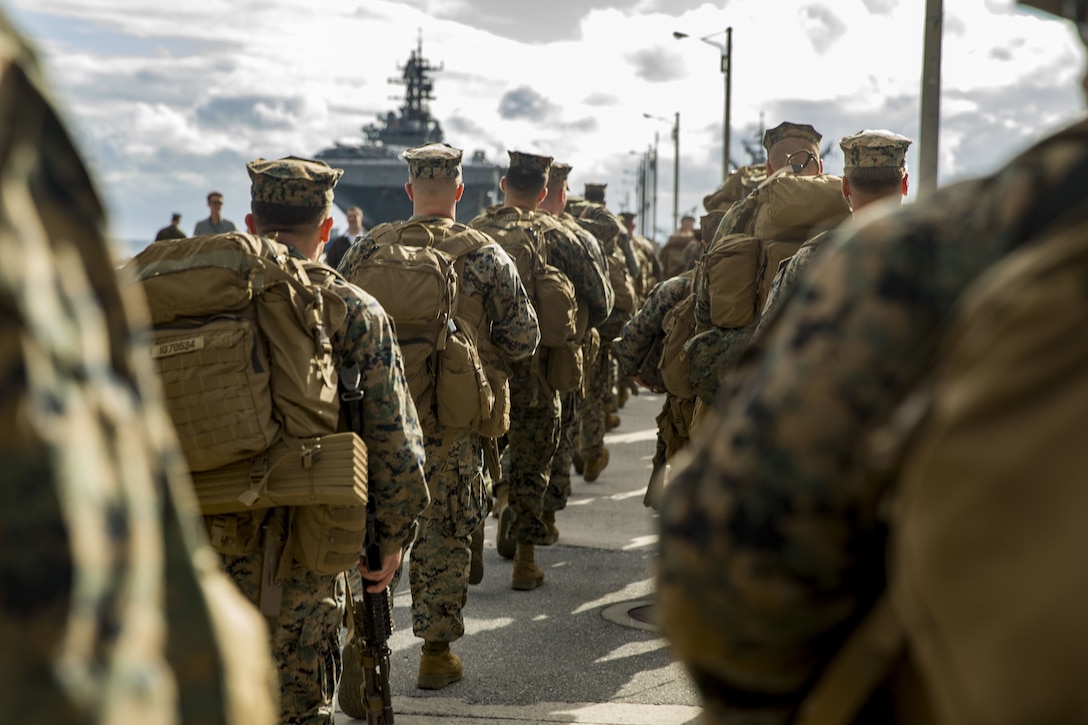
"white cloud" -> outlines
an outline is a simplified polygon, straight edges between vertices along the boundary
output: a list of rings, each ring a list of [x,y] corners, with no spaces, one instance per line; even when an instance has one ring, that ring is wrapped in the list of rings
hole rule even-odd
[[[660,138],[659,221],[671,220],[671,118],[681,112],[681,211],[695,209],[720,180],[723,77],[718,65],[726,26],[733,26],[732,118],[734,159],[745,161],[742,144],[764,119],[769,126],[785,119],[813,122],[829,142],[863,127],[889,127],[916,136],[925,4],[885,0],[733,0],[725,4],[641,1],[564,4],[562,22],[495,12],[486,30],[464,21],[471,8],[459,0],[265,1],[225,13],[223,3],[203,0],[169,4],[104,0],[15,0],[16,18],[35,38],[77,134],[103,185],[119,237],[147,237],[176,206],[189,221],[205,216],[204,195],[211,186],[222,187],[235,217],[241,216],[248,188],[243,162],[259,155],[312,154],[336,141],[360,137],[360,127],[399,105],[389,84],[422,33],[424,54],[444,69],[435,74],[434,112],[446,128],[448,141],[504,162],[506,148],[538,147],[573,164],[572,184],[606,180],[616,205],[634,194],[634,170],[657,132]],[[1010,0],[958,0],[946,3],[944,27],[941,180],[988,171],[1043,131],[1069,120],[1081,108],[1077,83],[1085,55],[1067,24],[1020,12]],[[504,101],[528,113],[501,115]],[[664,122],[644,119],[643,112],[668,119]],[[677,42],[673,30],[693,36]]]

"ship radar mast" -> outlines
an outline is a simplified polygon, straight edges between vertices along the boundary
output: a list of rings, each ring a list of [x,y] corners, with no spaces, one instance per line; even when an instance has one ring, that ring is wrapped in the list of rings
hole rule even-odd
[[[422,53],[422,32],[420,31],[416,49],[412,51],[406,64],[397,68],[403,72],[400,78],[389,78],[388,83],[404,86],[404,101],[397,113],[391,112],[378,117],[378,123],[365,126],[363,130],[367,138],[373,143],[401,149],[423,144],[443,141],[444,135],[439,122],[431,115],[428,102],[434,99],[432,73],[443,69],[443,65],[434,66]]]

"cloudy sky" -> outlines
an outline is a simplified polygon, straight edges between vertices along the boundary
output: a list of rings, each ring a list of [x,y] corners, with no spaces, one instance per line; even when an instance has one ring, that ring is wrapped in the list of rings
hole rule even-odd
[[[825,170],[841,174],[838,138],[865,128],[885,127],[918,139],[924,0],[556,0],[531,3],[502,0],[187,0],[178,4],[148,0],[9,0],[4,6],[36,44],[60,105],[101,186],[116,239],[146,241],[179,210],[186,230],[207,214],[204,196],[212,187],[226,194],[225,215],[240,225],[248,206],[247,160],[313,154],[337,141],[350,142],[380,113],[397,108],[399,86],[389,85],[422,35],[424,55],[443,69],[436,76],[432,111],[442,123],[449,143],[505,164],[507,149],[542,151],[573,164],[572,188],[578,192],[585,182],[607,182],[611,208],[634,208],[638,163],[659,138],[658,238],[672,222],[672,119],[680,113],[679,211],[702,214],[701,199],[721,183],[723,79],[719,64],[725,27],[732,27],[732,160],[747,164],[744,142],[783,120],[812,123],[832,144]],[[1070,25],[1018,7],[1011,0],[945,0],[939,184],[990,171],[1038,137],[1075,119],[1084,106],[1078,87],[1085,56]],[[916,168],[916,143],[907,161]],[[692,36],[677,41],[674,30]]]

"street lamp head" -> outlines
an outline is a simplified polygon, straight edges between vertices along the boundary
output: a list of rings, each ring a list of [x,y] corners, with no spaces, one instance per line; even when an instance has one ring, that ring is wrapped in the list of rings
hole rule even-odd
[[[689,37],[689,34],[681,32],[675,31],[672,34],[675,39],[681,39]]]

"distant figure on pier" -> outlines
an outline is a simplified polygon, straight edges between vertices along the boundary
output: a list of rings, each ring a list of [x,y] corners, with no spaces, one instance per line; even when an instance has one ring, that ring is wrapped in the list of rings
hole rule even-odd
[[[344,234],[340,235],[326,245],[324,251],[324,262],[334,268],[338,267],[345,253],[353,243],[365,230],[363,226],[363,210],[357,206],[352,206],[345,211],[348,223],[348,227]]]
[[[184,239],[187,235],[180,229],[181,214],[176,212],[172,214],[172,220],[170,225],[162,228],[158,231],[155,237],[155,241],[174,239]]]
[[[207,197],[207,203],[210,210],[209,218],[199,221],[195,226],[193,236],[223,233],[236,230],[235,224],[231,221],[222,217],[223,195],[217,191],[211,191]]]

